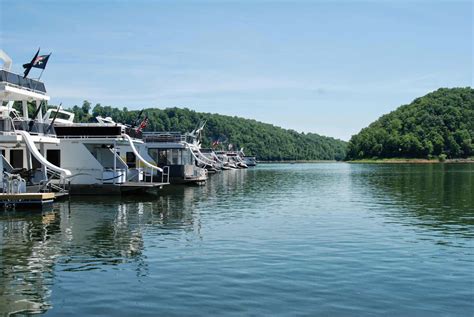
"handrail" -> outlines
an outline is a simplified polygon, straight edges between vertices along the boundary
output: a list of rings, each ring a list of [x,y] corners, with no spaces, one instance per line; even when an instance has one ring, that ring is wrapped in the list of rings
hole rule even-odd
[[[129,143],[131,147],[132,151],[139,160],[140,161],[148,167],[152,169],[156,170],[162,173],[163,173],[163,169],[150,163],[143,158],[139,153],[135,147],[135,146],[133,143],[133,141],[130,136],[126,134],[122,134],[122,135]]]
[[[165,166],[163,167],[162,178],[162,183],[167,183],[169,184],[169,180],[170,172],[169,166]],[[166,176],[166,182],[164,181],[164,177]]]
[[[58,192],[66,192],[66,180],[70,185],[70,178],[65,178],[59,173],[55,171],[49,169],[47,172],[51,176],[47,179],[49,180],[41,181],[40,184],[41,188],[40,189],[40,193],[46,191],[44,190],[49,188],[50,190],[54,189]],[[53,181],[59,178],[59,182],[58,183],[59,185],[54,184]]]
[[[42,82],[28,78],[23,78],[23,76],[2,69],[0,72],[0,82],[4,83],[9,86],[16,87],[44,95],[46,94],[46,90],[44,84]]]
[[[2,188],[4,193],[20,193],[22,189],[22,187],[26,188],[26,181],[18,175],[9,173],[7,172],[3,172],[2,183]]]

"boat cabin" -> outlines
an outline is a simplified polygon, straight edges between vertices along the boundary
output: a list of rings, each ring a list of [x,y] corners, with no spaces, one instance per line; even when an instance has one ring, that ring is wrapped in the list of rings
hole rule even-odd
[[[148,154],[159,166],[169,166],[170,170],[170,183],[204,183],[207,179],[207,173],[205,169],[197,166],[197,162],[199,159],[193,152],[190,144],[186,142],[186,136],[178,132],[143,132],[143,139],[146,145]]]

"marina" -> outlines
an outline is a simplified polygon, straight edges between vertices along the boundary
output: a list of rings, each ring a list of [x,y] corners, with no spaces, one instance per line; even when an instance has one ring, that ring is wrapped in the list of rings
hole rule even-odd
[[[474,317],[474,117],[472,3],[464,1],[349,1],[339,0],[125,1],[64,1],[0,0],[0,316],[87,316],[244,317],[248,316],[407,317]]]
[[[2,150],[2,164],[4,173],[15,174],[15,182],[22,184],[13,191],[6,174],[2,175],[5,198],[10,206],[19,206],[25,203],[25,193],[38,189],[37,198],[47,191],[55,197],[70,195],[118,195],[142,193],[156,194],[168,184],[205,184],[209,174],[224,170],[249,167],[243,161],[243,152],[221,151],[216,153],[211,149],[207,149],[205,154],[201,152],[200,137],[205,124],[188,133],[172,132],[142,132],[145,121],[136,126],[132,126],[115,122],[109,117],[97,117],[94,123],[75,123],[75,114],[60,107],[44,109],[44,102],[50,99],[43,82],[22,78],[20,75],[8,72],[12,59],[3,51],[4,67],[0,75],[1,99],[2,134],[0,138],[0,146]],[[36,106],[33,116],[29,117],[29,105],[33,100]],[[31,199],[30,204],[37,202],[38,206],[42,206],[50,200],[39,200]],[[15,101],[22,104],[21,114],[14,107]],[[18,195],[18,199],[11,199],[11,195]],[[26,175],[26,180],[20,177]]]

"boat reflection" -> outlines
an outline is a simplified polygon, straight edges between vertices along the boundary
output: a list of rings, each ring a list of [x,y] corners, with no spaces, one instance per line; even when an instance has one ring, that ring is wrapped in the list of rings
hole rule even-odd
[[[0,257],[0,266],[2,274],[0,276],[0,312],[5,314],[14,313],[38,313],[46,311],[50,306],[48,299],[51,293],[50,286],[54,277],[54,268],[56,259],[61,253],[61,235],[57,234],[61,231],[61,222],[59,212],[55,211],[41,214],[36,213],[20,213],[8,212],[0,215],[0,235],[2,239]]]
[[[200,226],[199,215],[193,212],[197,202],[196,191],[192,188],[181,187],[174,195],[157,197],[150,196],[130,197],[117,201],[117,197],[95,197],[79,198],[56,204],[51,212],[21,212],[11,211],[0,214],[0,234],[1,240],[0,265],[1,270],[0,281],[0,312],[7,315],[17,313],[28,314],[43,313],[52,307],[51,299],[54,282],[58,272],[75,271],[105,270],[123,264],[132,265],[137,276],[146,276],[148,272],[148,264],[144,255],[146,235],[160,236],[170,240],[171,236],[192,234],[199,237]],[[176,200],[176,194],[182,198]]]

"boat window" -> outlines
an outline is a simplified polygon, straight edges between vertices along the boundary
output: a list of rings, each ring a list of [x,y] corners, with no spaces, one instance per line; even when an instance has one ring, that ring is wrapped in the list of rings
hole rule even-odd
[[[172,163],[172,150],[170,149],[168,150],[166,150],[166,157],[167,161],[166,165],[171,165]]]
[[[165,166],[163,165],[168,165],[167,152],[167,150],[159,150],[159,164]]]
[[[46,157],[49,162],[56,166],[60,167],[60,150],[55,149],[53,150],[47,150]]]
[[[11,150],[10,151],[10,164],[15,168],[23,168],[23,150],[21,149],[13,149]]]
[[[0,149],[0,154],[5,157],[5,151],[3,148],[1,151]]]
[[[159,164],[159,153],[158,149],[148,149],[148,153],[153,160],[158,164]]]
[[[132,152],[126,152],[126,163],[129,168],[135,168],[136,166],[136,157],[134,153]]]
[[[180,165],[180,151],[177,149],[173,149],[172,152],[172,164],[175,165]]]
[[[72,114],[67,114],[62,112],[58,112],[57,116],[56,113],[56,111],[52,111],[54,112],[51,112],[50,116],[51,120],[55,116],[58,118],[56,119],[68,120],[69,122],[71,115]]]
[[[191,150],[187,149],[189,150],[183,151],[182,156],[182,164],[185,165],[193,165],[193,159],[192,155]]]

